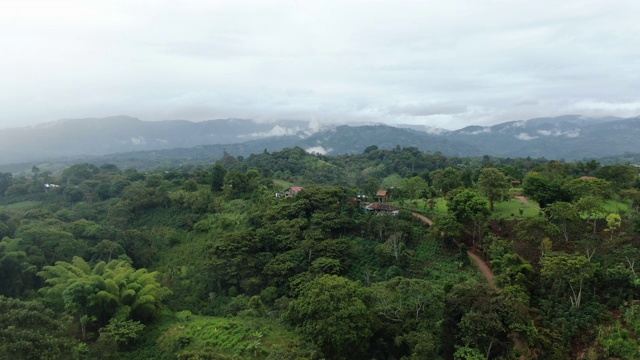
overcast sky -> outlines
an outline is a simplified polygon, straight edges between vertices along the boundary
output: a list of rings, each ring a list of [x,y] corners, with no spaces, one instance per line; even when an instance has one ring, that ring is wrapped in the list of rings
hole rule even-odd
[[[292,119],[325,122],[376,122],[418,124],[455,129],[470,124],[492,124],[504,121],[565,114],[640,116],[640,1],[556,1],[471,1],[348,1],[342,0],[288,1],[138,0],[132,1],[0,0],[0,128],[23,126],[66,118],[101,117],[124,114],[144,120],[246,118],[265,120]]]

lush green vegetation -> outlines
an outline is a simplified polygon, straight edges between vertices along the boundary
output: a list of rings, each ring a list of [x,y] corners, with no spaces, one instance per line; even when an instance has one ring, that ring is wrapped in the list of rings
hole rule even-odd
[[[29,178],[0,173],[0,358],[32,359],[492,359],[638,358],[640,322],[639,283],[635,266],[640,259],[640,179],[635,166],[560,162],[537,159],[451,158],[407,148],[381,150],[372,145],[361,154],[332,157],[308,154],[298,148],[240,158],[227,154],[213,165],[159,169],[145,173],[112,165],[75,164],[56,175],[34,167]],[[402,209],[396,214],[364,210],[367,202],[376,202],[379,189],[387,190],[386,201]],[[481,257],[493,269],[495,286],[490,286],[467,250]],[[304,186],[296,195],[284,197],[286,188]],[[522,181],[522,188],[512,188],[512,180]]]

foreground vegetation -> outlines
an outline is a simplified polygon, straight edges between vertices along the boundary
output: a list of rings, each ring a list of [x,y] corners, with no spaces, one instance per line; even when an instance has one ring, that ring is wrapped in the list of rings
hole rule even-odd
[[[214,165],[160,169],[146,173],[109,165],[76,164],[55,175],[34,167],[30,177],[0,176],[0,356],[21,359],[441,359],[574,359],[639,358],[640,305],[635,265],[640,256],[640,181],[637,167],[525,159],[449,158],[408,148],[383,151],[372,146],[359,155],[332,157],[308,154],[298,148],[237,158],[227,154]],[[388,191],[386,201],[404,209],[395,215],[363,210],[382,187]],[[496,286],[490,286],[466,252],[478,253],[492,268]],[[292,197],[276,197],[291,185],[305,187]],[[417,212],[434,220],[432,227],[411,214]]]

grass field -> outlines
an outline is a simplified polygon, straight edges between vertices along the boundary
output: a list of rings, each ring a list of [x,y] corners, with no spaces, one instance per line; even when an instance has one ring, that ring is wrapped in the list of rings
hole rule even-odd
[[[178,314],[179,319],[158,338],[156,345],[165,352],[177,354],[184,353],[200,353],[198,358],[206,358],[210,354],[224,355],[235,358],[264,358],[269,355],[281,354],[290,356],[295,355],[302,356],[306,355],[301,341],[297,334],[276,322],[263,318],[248,316],[229,318],[186,315],[182,312]]]
[[[609,199],[604,201],[603,206],[609,213],[622,213],[629,212],[630,208],[630,200],[621,201]]]
[[[514,219],[532,217],[539,215],[539,207],[538,203],[528,198],[528,204],[525,204],[514,198],[508,201],[498,202],[494,202],[494,211],[491,216],[492,219]],[[393,204],[407,209],[417,211],[426,215],[442,215],[447,214],[447,201],[443,198],[436,198],[435,205],[432,209],[425,205],[425,201],[421,199],[415,200],[394,201]],[[610,199],[604,201],[602,204],[608,213],[625,213],[629,211],[630,207],[630,200],[621,201]],[[522,214],[519,213],[522,209]]]
[[[494,219],[508,219],[532,217],[539,215],[539,205],[534,201],[528,198],[528,204],[525,204],[514,198],[513,198],[508,201],[494,203],[494,211],[491,216]],[[522,211],[522,214],[519,212]]]
[[[498,202],[494,203],[494,213],[492,214],[492,218],[497,219],[508,219],[537,216],[539,212],[538,205],[535,201],[529,200],[529,204],[524,204],[514,198],[504,202]],[[439,198],[435,199],[435,206],[432,208],[425,204],[423,199],[401,202],[395,202],[395,205],[402,206],[410,210],[416,210],[422,213],[427,214],[444,215],[448,213],[447,202],[444,198]],[[520,209],[524,210],[521,216],[520,214]]]
[[[21,212],[30,210],[35,209],[41,206],[41,202],[39,201],[24,201],[22,202],[0,206],[0,209],[11,212]]]
[[[283,191],[288,188],[292,186],[292,183],[282,180],[274,179],[273,182],[276,189]]]

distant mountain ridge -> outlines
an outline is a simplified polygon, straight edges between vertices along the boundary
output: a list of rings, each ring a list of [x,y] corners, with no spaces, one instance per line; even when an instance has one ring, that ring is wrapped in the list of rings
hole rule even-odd
[[[425,125],[404,125],[392,126],[381,124],[352,126],[346,125],[321,126],[313,122],[293,120],[265,123],[242,119],[228,119],[199,122],[176,120],[149,122],[126,116],[118,116],[106,118],[63,120],[24,128],[0,129],[0,164],[40,162],[64,158],[69,159],[110,154],[151,151],[162,151],[167,149],[204,147],[211,151],[209,156],[216,156],[226,147],[232,155],[245,155],[265,150],[276,151],[286,147],[300,146],[310,152],[329,154],[359,153],[372,144],[384,148],[413,146],[421,150],[457,156],[475,156],[488,155],[508,157],[540,157],[571,160],[618,155],[627,152],[640,152],[640,117],[628,118],[605,117],[591,118],[575,115],[512,121],[490,126],[470,126],[454,131],[429,127]]]
[[[0,163],[17,163],[29,161],[40,161],[65,157],[96,155],[136,151],[154,150],[202,145],[238,143],[257,138],[301,132],[309,128],[309,122],[301,121],[282,121],[276,125],[240,119],[230,119],[195,122],[180,120],[149,122],[126,116],[117,116],[105,118],[79,119],[67,119],[35,126],[0,130]]]
[[[447,138],[475,146],[483,153],[496,156],[511,157],[521,157],[526,156],[573,160],[587,158],[593,158],[621,154],[625,152],[640,152],[640,117],[622,119],[614,117],[590,118],[577,115],[567,115],[559,117],[543,118],[507,122],[491,126],[472,126],[442,134]]]

